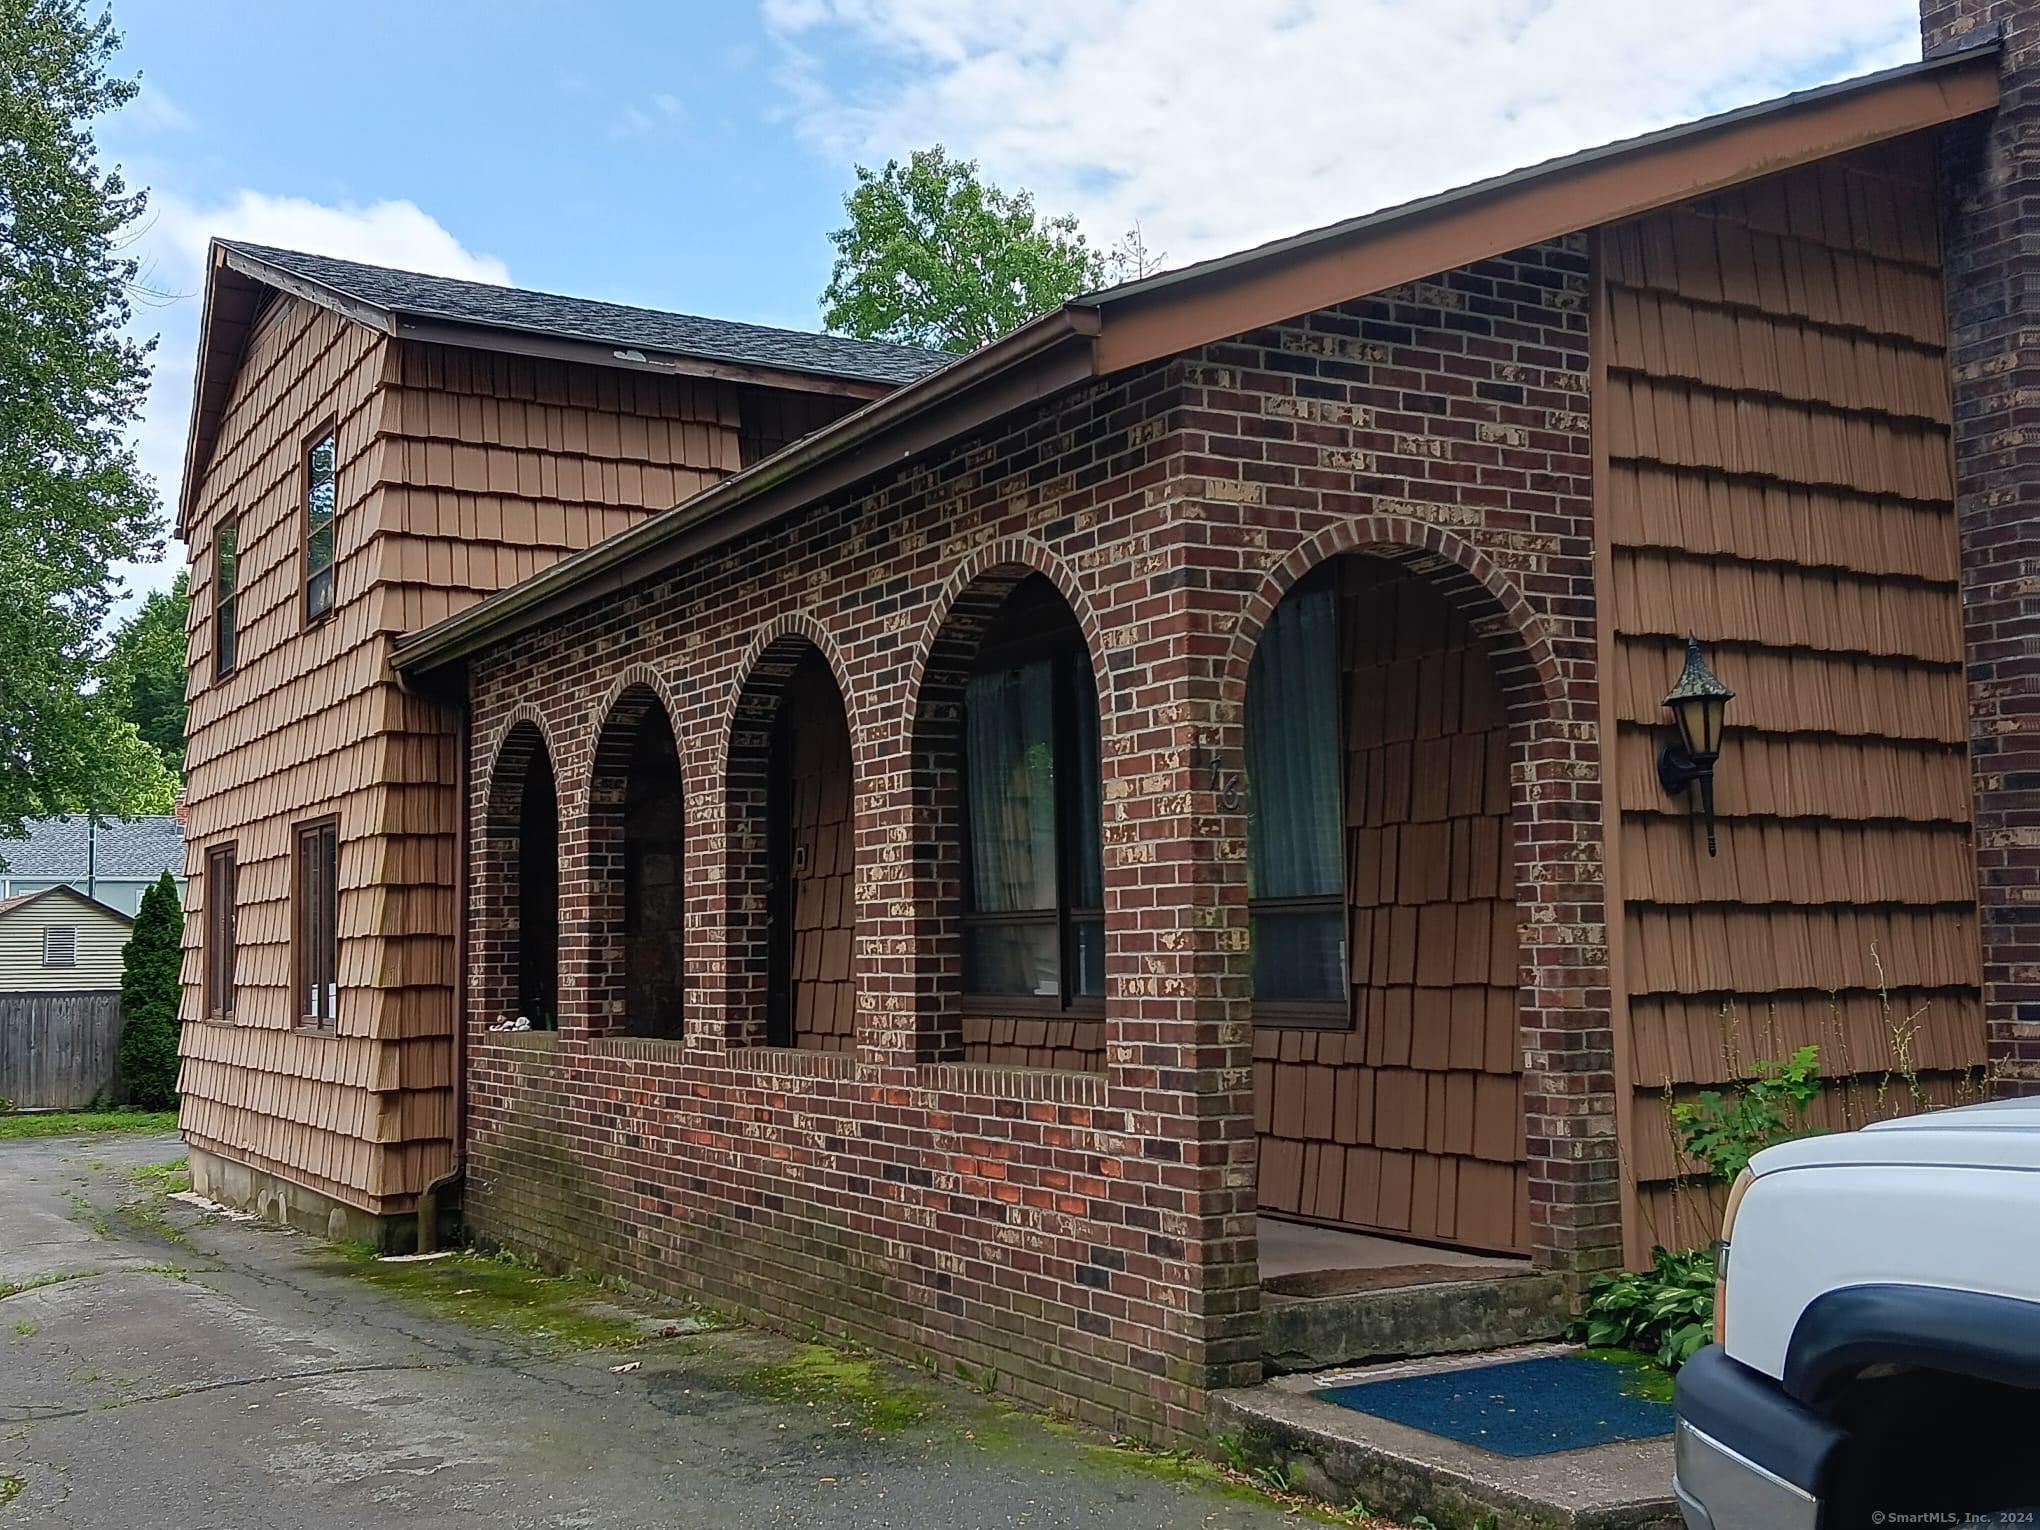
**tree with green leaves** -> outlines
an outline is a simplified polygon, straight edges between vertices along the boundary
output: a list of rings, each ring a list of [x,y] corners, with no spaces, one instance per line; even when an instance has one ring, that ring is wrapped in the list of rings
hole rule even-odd
[[[843,198],[849,222],[829,236],[836,251],[832,274],[821,298],[825,325],[836,333],[963,353],[976,349],[1042,312],[1103,284],[1107,259],[1090,245],[1072,215],[1040,218],[1030,192],[1007,194],[979,177],[977,162],[954,160],[938,145],[914,152],[905,166],[892,159],[878,172],[858,164],[855,187]]]
[[[157,751],[170,773],[181,774],[185,747],[187,668],[187,577],[180,571],[170,589],[152,592],[132,615],[115,630],[102,671],[109,698],[123,719],[133,724],[142,739]]]
[[[123,1024],[119,1045],[119,1068],[128,1103],[144,1109],[166,1109],[175,1105],[178,1061],[182,912],[175,881],[165,872],[144,892],[130,937],[123,950],[122,992]]]
[[[122,591],[113,564],[160,555],[163,525],[153,486],[139,471],[125,436],[144,399],[152,345],[124,336],[137,262],[123,253],[125,233],[143,213],[144,196],[99,162],[90,124],[134,97],[138,84],[109,72],[120,39],[107,14],[89,17],[81,0],[0,0],[0,835],[19,834],[23,819],[69,812],[132,813],[167,809],[175,785],[160,756],[121,714],[111,688],[96,683],[106,615]]]

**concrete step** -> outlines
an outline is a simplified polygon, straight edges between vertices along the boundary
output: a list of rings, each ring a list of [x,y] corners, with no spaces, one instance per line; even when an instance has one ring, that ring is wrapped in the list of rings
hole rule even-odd
[[[1522,1349],[1276,1378],[1257,1386],[1212,1393],[1211,1428],[1253,1465],[1279,1468],[1297,1488],[1342,1506],[1358,1500],[1373,1512],[1404,1522],[1423,1516],[1440,1530],[1680,1530],[1682,1522],[1670,1494],[1673,1466],[1670,1438],[1612,1444],[1538,1457],[1506,1457],[1326,1402],[1310,1395],[1317,1390],[1363,1380],[1563,1351],[1564,1346],[1540,1345]]]
[[[1494,1275],[1326,1295],[1290,1296],[1263,1291],[1264,1363],[1271,1373],[1314,1371],[1362,1362],[1493,1349],[1560,1337],[1571,1319],[1570,1299],[1562,1278],[1552,1273],[1501,1268]]]

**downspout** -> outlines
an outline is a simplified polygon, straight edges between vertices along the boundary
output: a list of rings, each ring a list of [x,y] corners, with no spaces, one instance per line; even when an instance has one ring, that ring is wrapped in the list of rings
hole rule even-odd
[[[468,962],[470,767],[471,722],[465,695],[458,706],[456,782],[457,804],[455,873],[456,879],[455,979],[452,1158],[448,1169],[425,1186],[416,1199],[416,1252],[435,1252],[438,1246],[438,1208],[444,1192],[461,1180],[465,1171],[465,1118],[467,1033],[469,1020]],[[414,689],[398,671],[399,685],[408,692]]]

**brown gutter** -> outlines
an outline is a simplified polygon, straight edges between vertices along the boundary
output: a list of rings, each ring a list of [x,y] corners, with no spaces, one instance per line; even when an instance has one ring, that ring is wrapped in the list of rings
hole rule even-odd
[[[1034,319],[994,343],[854,412],[687,500],[395,644],[392,664],[414,679],[624,586],[688,560],[834,492],[904,462],[987,421],[1092,378],[1099,321],[1095,309],[1069,305]]]

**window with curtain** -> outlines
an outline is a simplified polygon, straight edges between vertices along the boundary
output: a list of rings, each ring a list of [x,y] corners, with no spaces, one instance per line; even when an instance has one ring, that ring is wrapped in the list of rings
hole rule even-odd
[[[230,518],[221,524],[215,534],[215,557],[213,597],[214,607],[214,661],[216,678],[223,677],[233,669],[236,661],[237,635],[235,622],[236,604],[238,522]]]
[[[295,960],[300,1022],[309,1026],[330,1027],[337,1017],[337,819],[329,818],[298,826],[295,845]]]
[[[210,849],[205,862],[204,965],[206,1005],[208,1016],[225,1021],[233,1017],[237,887],[236,846],[231,844]]]
[[[1345,948],[1348,913],[1345,886],[1341,691],[1335,578],[1330,565],[1301,582],[1277,607],[1261,637],[1249,671],[1245,720],[1248,797],[1248,878],[1257,1018],[1265,1021],[1346,1024],[1349,1014]]]
[[[334,599],[335,527],[337,446],[335,430],[328,429],[308,448],[306,469],[305,574],[306,622],[317,620],[332,611]]]
[[[1011,597],[966,688],[963,724],[967,873],[964,924],[964,987],[966,996],[1011,1010],[1083,1008],[1103,1004],[1104,975],[1099,703],[1088,654],[1067,608],[1046,581],[1029,581]]]

